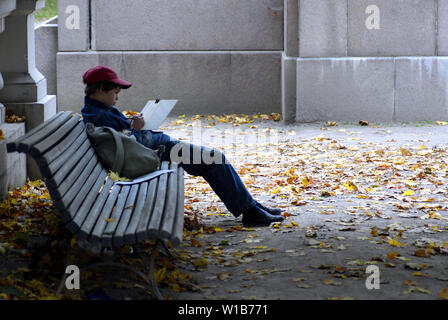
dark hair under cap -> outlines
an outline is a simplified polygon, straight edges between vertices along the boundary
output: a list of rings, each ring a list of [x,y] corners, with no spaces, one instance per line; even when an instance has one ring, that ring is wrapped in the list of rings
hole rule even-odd
[[[86,96],[89,96],[93,94],[100,89],[107,92],[108,91],[121,87],[121,86],[111,82],[107,81],[101,81],[103,82],[98,82],[90,84],[86,84],[85,93]],[[84,81],[83,81],[84,83],[86,82]]]

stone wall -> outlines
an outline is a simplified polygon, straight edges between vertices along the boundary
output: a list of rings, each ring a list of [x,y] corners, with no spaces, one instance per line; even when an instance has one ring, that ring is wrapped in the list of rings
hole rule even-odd
[[[448,120],[448,92],[445,70],[448,64],[448,0],[372,0],[368,2],[357,0],[196,0],[189,1],[131,0],[59,0],[60,21],[58,30],[57,85],[60,110],[81,110],[83,102],[83,86],[80,79],[85,70],[99,64],[108,64],[124,78],[134,83],[132,89],[122,92],[118,107],[140,109],[148,99],[180,99],[172,114],[282,112],[284,122],[339,121],[356,121],[362,119],[373,121]]]
[[[348,121],[366,120],[386,122],[399,121],[448,120],[448,93],[447,82],[448,58],[443,56],[448,53],[448,0],[372,0],[367,2],[358,0],[285,0],[285,53],[282,58],[284,69],[282,73],[282,110],[285,122],[296,121],[305,122],[331,120]]]
[[[36,59],[36,66],[37,68],[47,80],[47,93],[50,95],[57,95],[56,72],[57,74],[56,65],[56,57],[58,49],[58,33],[57,16],[40,24],[35,27],[35,37]]]
[[[139,109],[150,99],[180,99],[172,114],[249,113],[281,111],[281,56],[283,49],[283,0],[172,0],[168,1],[150,0],[59,0],[59,13],[57,71],[58,110],[81,111],[83,100],[82,74],[89,68],[99,64],[108,65],[117,71],[121,77],[134,83],[133,87],[121,93],[117,107]]]

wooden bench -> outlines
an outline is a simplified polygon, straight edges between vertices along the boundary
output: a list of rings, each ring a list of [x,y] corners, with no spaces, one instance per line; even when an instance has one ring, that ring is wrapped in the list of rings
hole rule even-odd
[[[168,241],[174,246],[178,246],[182,240],[184,212],[184,182],[183,169],[176,164],[165,161],[161,163],[160,169],[172,169],[176,171],[144,182],[121,185],[110,178],[107,171],[99,161],[85,131],[85,125],[80,115],[67,111],[57,113],[47,121],[13,142],[7,143],[7,151],[26,153],[33,157],[39,167],[56,209],[60,214],[62,221],[69,231],[76,234],[77,240],[86,241],[93,246],[114,247],[150,240],[155,240],[163,245]],[[157,289],[152,273],[153,287]],[[152,259],[158,246],[153,251]]]

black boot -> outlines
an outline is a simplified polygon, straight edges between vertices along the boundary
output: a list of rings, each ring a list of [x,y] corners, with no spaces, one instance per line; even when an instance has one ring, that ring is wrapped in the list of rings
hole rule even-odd
[[[274,222],[281,222],[285,219],[281,216],[272,215],[256,205],[255,206],[243,213],[242,223],[246,227],[257,227],[268,226]]]
[[[281,215],[282,211],[281,209],[274,209],[268,208],[257,202],[258,203],[256,205],[260,208],[272,215],[277,215],[275,216]]]

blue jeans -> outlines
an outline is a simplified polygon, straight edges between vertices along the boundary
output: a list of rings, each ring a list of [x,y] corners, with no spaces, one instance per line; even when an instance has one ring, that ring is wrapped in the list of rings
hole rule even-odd
[[[256,201],[251,196],[238,174],[222,153],[204,147],[182,142],[184,146],[190,149],[189,155],[187,155],[189,161],[182,161],[178,164],[189,174],[195,176],[202,176],[209,184],[225,205],[228,210],[236,217],[255,205]],[[148,130],[142,130],[142,144],[151,149],[156,149],[161,145],[165,146],[165,150],[162,156],[162,161],[171,161],[171,152],[174,146],[181,142],[161,132],[156,132]],[[212,157],[222,155],[220,161],[210,162],[200,158],[198,163],[197,157],[193,159],[195,151],[200,151],[200,155],[205,150],[210,153]],[[180,149],[179,155],[182,155],[182,149]]]

